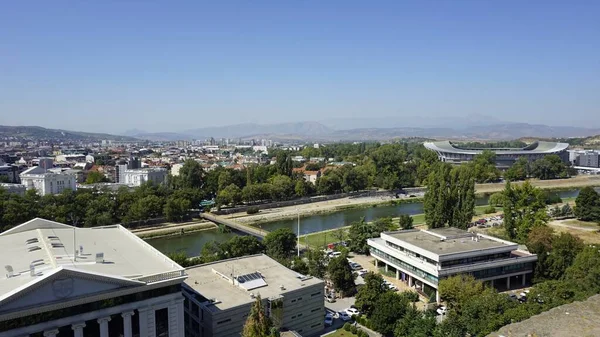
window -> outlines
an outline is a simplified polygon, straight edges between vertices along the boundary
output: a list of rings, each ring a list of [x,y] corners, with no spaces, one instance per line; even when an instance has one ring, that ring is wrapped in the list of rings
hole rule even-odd
[[[311,325],[311,328],[314,328],[320,326],[321,323],[318,323]]]
[[[296,300],[301,301],[302,299],[302,297],[300,297]]]
[[[311,312],[315,312],[321,310],[321,308],[314,308],[316,309],[312,309]]]
[[[217,324],[218,325],[229,322],[232,320],[230,319],[225,319],[227,320],[218,321]]]
[[[311,298],[312,297],[316,296],[321,295],[321,291],[319,291],[319,292],[311,294]]]

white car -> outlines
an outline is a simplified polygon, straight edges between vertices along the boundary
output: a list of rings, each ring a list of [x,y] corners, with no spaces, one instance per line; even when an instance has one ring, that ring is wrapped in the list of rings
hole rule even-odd
[[[340,256],[343,254],[340,252],[337,251],[330,253],[330,257],[333,258],[335,258]]]
[[[439,307],[437,310],[436,310],[439,315],[445,315],[447,312],[447,308],[444,306]]]
[[[393,291],[397,291],[398,289],[396,286],[390,283],[391,284],[387,284],[388,288]]]
[[[355,308],[348,308],[347,307],[346,312],[349,316],[355,315],[359,315],[361,313]]]
[[[339,318],[343,320],[343,321],[347,321],[351,320],[351,316],[347,313],[343,311],[340,311],[338,314]]]
[[[359,271],[358,270],[358,275],[362,277],[363,276],[367,274],[368,272],[368,271],[364,269]]]
[[[325,318],[324,322],[325,326],[331,326],[333,323],[333,319],[334,321],[333,315],[331,313],[327,313],[325,316]]]

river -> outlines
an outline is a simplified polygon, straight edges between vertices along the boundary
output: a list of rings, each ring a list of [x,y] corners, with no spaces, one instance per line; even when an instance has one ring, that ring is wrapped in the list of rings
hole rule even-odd
[[[358,221],[364,216],[366,221],[370,221],[384,217],[394,217],[404,214],[414,215],[423,213],[423,204],[419,202],[413,203],[405,203],[397,205],[380,205],[376,207],[363,208],[359,209],[351,209],[338,212],[302,217],[300,220],[300,234],[305,234],[347,226],[353,222]],[[195,256],[199,255],[203,246],[208,242],[212,241],[221,242],[226,241],[238,234],[232,233],[221,233],[216,229],[196,232],[181,236],[167,237],[147,240],[147,242],[162,252],[167,253],[177,251],[184,251],[190,256]],[[279,228],[288,228],[297,233],[297,219],[290,219],[260,224],[258,227],[268,231],[272,231]],[[578,196],[579,190],[567,190],[563,191],[553,192],[562,198],[570,198]],[[484,205],[488,203],[488,197],[483,197],[476,200],[476,205]]]

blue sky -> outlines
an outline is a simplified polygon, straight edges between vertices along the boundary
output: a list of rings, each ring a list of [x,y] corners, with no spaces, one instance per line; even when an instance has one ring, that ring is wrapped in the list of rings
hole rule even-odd
[[[115,133],[132,128],[154,131],[174,131],[209,126],[253,122],[263,123],[361,117],[410,116],[460,116],[470,114],[494,115],[501,119],[553,125],[600,126],[600,1],[495,1],[489,0],[379,1],[138,1],[7,1],[0,4],[0,124],[29,125]]]

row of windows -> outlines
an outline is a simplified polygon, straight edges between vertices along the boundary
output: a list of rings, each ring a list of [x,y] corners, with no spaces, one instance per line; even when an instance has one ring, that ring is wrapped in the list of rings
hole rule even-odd
[[[426,262],[435,266],[437,266],[439,262],[430,259],[426,257],[407,249],[403,247],[388,241],[386,241],[386,245],[394,249],[404,253],[408,255],[422,260]]]
[[[231,321],[230,317],[229,319],[221,320],[223,321],[218,321],[217,324],[218,325],[229,322]]]
[[[375,248],[371,247],[370,251],[372,255],[380,257],[393,263],[401,267],[402,268],[412,272],[417,275],[435,284],[439,283],[438,282],[438,278],[428,273],[416,268],[415,267],[404,262],[390,255]]]
[[[529,271],[533,269],[533,265],[530,261],[526,263],[519,263],[511,265],[475,271],[471,273],[474,277],[478,279],[491,277],[509,274],[521,271]]]
[[[511,254],[510,252],[504,252],[506,253],[501,253],[484,255],[454,260],[441,262],[441,266],[444,268],[459,265],[475,263],[503,259],[510,258]]]

